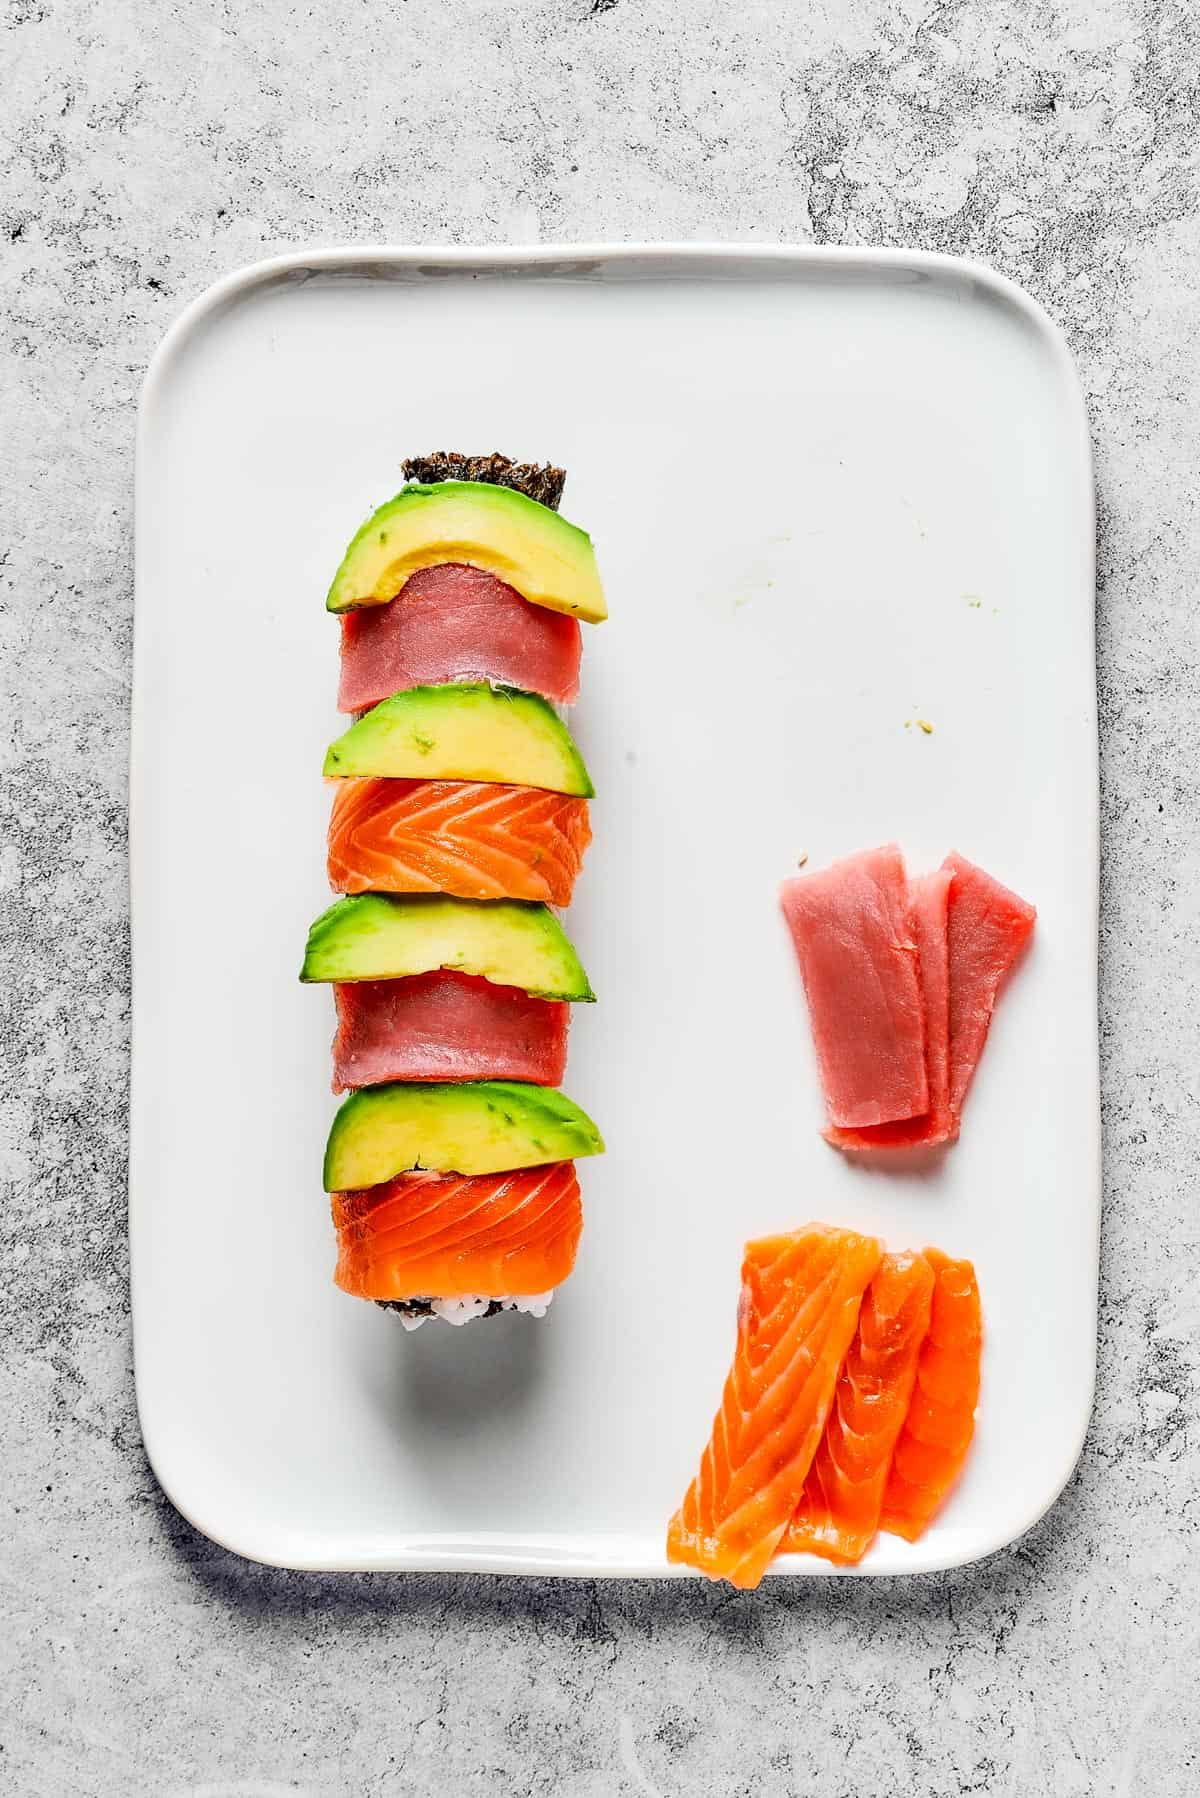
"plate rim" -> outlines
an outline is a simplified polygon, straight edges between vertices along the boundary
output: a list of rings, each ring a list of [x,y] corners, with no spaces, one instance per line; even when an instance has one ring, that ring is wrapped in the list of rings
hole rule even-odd
[[[699,1571],[647,1557],[642,1537],[570,1538],[571,1549],[546,1536],[524,1540],[511,1532],[492,1542],[451,1532],[401,1541],[389,1552],[303,1550],[301,1530],[292,1546],[216,1518],[189,1501],[148,1412],[139,1368],[145,1351],[138,1294],[148,1277],[134,1221],[142,1209],[140,1165],[146,1152],[138,1076],[138,899],[145,856],[139,798],[145,765],[144,646],[141,564],[145,529],[144,473],[153,406],[168,375],[199,329],[233,304],[283,280],[341,274],[366,280],[386,278],[386,271],[465,270],[583,276],[603,265],[619,270],[660,262],[664,277],[702,277],[708,265],[869,275],[889,271],[974,285],[992,300],[1019,315],[1048,352],[1076,453],[1069,474],[1083,526],[1079,573],[1093,606],[1087,649],[1090,701],[1084,725],[1091,750],[1088,944],[1098,1004],[1099,896],[1099,749],[1095,619],[1096,515],[1094,455],[1085,399],[1065,333],[1041,303],[1010,277],[974,259],[924,249],[707,240],[686,242],[644,240],[630,243],[583,242],[528,245],[346,244],[300,248],[256,260],[221,276],[187,303],[159,340],[142,381],[137,412],[134,485],[134,587],[128,787],[128,835],[131,950],[128,1199],[133,1366],[138,1419],[148,1463],[162,1491],[179,1514],[216,1545],[254,1563],[300,1572],[430,1572],[597,1579],[700,1579]],[[809,1555],[785,1555],[768,1567],[767,1578],[901,1578],[976,1564],[1019,1540],[1053,1508],[1075,1471],[1090,1425],[1095,1396],[1103,1177],[1098,1022],[1088,1065],[1091,1153],[1080,1165],[1096,1194],[1087,1249],[1096,1278],[1089,1284],[1091,1349],[1086,1401],[1051,1491],[1021,1518],[963,1552],[914,1549],[902,1568],[839,1567]],[[588,1542],[613,1544],[604,1559],[582,1552]]]

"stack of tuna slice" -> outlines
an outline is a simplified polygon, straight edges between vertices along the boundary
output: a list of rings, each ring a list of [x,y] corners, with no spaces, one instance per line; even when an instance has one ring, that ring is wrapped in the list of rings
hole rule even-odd
[[[433,456],[417,465],[421,476],[375,512],[350,543],[326,601],[343,626],[340,707],[356,719],[328,750],[324,773],[334,784],[327,871],[337,899],[311,927],[301,979],[332,984],[337,1014],[333,1090],[347,1094],[331,1129],[324,1167],[338,1240],[337,1284],[395,1310],[410,1329],[434,1315],[456,1323],[510,1308],[541,1314],[573,1265],[582,1222],[575,1159],[603,1150],[595,1125],[558,1087],[565,1070],[570,1004],[594,999],[580,961],[554,909],[568,906],[589,840],[589,773],[556,707],[577,697],[582,620],[599,623],[607,612],[589,537],[556,514],[562,471],[513,465],[502,457]]]
[[[963,1101],[983,1051],[1000,986],[1031,937],[1035,908],[955,852],[933,873],[909,881],[899,848],[888,844],[784,883],[781,899],[803,975],[828,1119],[827,1140],[848,1151],[943,1145],[958,1139]]]
[[[961,1474],[973,1436],[980,1381],[982,1331],[979,1294],[972,1265],[932,1250],[886,1255],[876,1239],[820,1224],[745,1245],[735,1358],[701,1466],[668,1530],[667,1558],[744,1588],[756,1586],[776,1554],[808,1552],[845,1566],[858,1563],[881,1530],[915,1542],[946,1499]]]

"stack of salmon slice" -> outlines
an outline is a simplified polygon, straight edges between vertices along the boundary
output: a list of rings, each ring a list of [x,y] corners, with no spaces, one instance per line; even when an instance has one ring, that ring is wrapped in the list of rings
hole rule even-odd
[[[940,1146],[957,1140],[964,1100],[982,1054],[999,990],[1032,935],[1035,908],[955,852],[933,873],[909,881],[900,849],[889,843],[786,882],[780,896],[803,976],[827,1115],[826,1140],[847,1151]]]
[[[356,720],[328,751],[325,773],[335,783],[327,849],[328,880],[339,899],[311,927],[302,979],[332,983],[336,1005],[333,1090],[348,1093],[331,1130],[325,1171],[338,1241],[337,1284],[397,1311],[408,1328],[436,1315],[456,1324],[506,1308],[541,1313],[573,1265],[583,1217],[574,1159],[603,1149],[594,1124],[558,1087],[565,1071],[570,1004],[593,999],[590,983],[554,910],[569,905],[590,839],[588,771],[557,709],[578,697],[583,618],[597,623],[606,611],[589,538],[556,514],[563,471],[439,453],[404,469],[418,477],[370,517],[350,543],[326,601],[341,625],[340,708]]]
[[[775,1555],[805,1551],[846,1566],[860,1562],[880,1530],[916,1541],[958,1481],[971,1443],[979,1394],[982,1333],[979,1293],[972,1264],[938,1252],[886,1254],[877,1239],[816,1223],[791,1234],[752,1241],[745,1248],[734,1360],[701,1466],[668,1530],[667,1558],[742,1587],[756,1587]]]

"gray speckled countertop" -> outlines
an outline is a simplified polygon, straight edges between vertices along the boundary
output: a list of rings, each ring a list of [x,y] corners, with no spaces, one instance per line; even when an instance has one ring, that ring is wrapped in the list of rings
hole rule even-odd
[[[753,0],[483,0],[297,7],[280,0],[5,0],[0,178],[0,690],[0,922],[3,1349],[0,1470],[0,1789],[24,1796],[498,1794],[927,1798],[966,1794],[1181,1798],[1200,1789],[1195,1669],[1200,1592],[1197,1007],[1200,985],[1196,617],[1200,577],[1200,136],[1196,130],[1200,29],[1192,0]],[[774,1584],[754,1597],[704,1588],[278,1574],[236,1561],[191,1531],[161,1498],[141,1452],[131,1378],[125,1246],[128,972],[125,799],[131,605],[131,460],[135,393],[150,350],[187,298],[227,269],[303,242],[525,242],[542,239],[711,238],[917,244],[986,259],[1029,287],[1068,331],[1089,400],[1098,456],[1104,860],[1101,983],[1106,1189],[1098,1406],[1079,1471],[1052,1514],[1019,1544],[974,1569],[902,1583]]]

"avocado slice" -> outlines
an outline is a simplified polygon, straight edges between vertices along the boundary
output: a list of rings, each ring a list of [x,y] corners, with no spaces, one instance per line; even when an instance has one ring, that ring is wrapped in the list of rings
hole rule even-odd
[[[371,709],[328,748],[323,771],[326,776],[364,776],[485,781],[540,788],[589,798],[595,793],[584,762],[566,726],[543,698],[513,689],[475,682],[418,687],[395,695]]]
[[[547,507],[514,490],[481,482],[447,481],[430,484],[411,483],[373,513],[351,541],[329,591],[326,609],[338,613],[391,601],[416,571],[448,562],[480,567],[510,585],[532,603],[594,623],[606,619],[607,610],[592,546],[587,534]]]
[[[487,1081],[458,1084],[393,1083],[357,1090],[343,1102],[332,1123],[324,1163],[324,1189],[335,1192],[377,1185],[405,1171],[419,1168],[467,1175],[491,1173],[573,1159],[602,1152],[604,1144],[593,1122],[560,1091],[518,1082]]]
[[[369,893],[336,900],[311,926],[300,979],[309,983],[401,978],[445,968],[483,977],[497,984],[518,987],[536,997],[587,1002],[595,998],[578,956],[556,916],[544,904],[513,900],[475,901],[440,895],[395,896]]]

